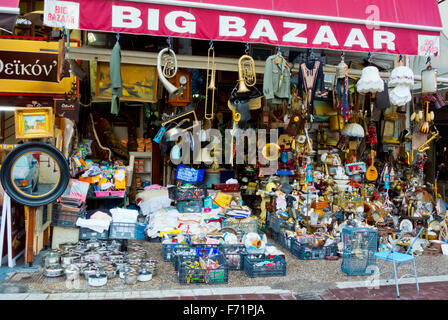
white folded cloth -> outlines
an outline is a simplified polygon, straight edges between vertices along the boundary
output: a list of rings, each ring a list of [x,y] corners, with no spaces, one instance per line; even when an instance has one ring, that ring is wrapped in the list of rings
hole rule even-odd
[[[96,232],[102,233],[106,230],[108,230],[110,225],[110,221],[109,220],[95,219],[90,219],[78,218],[76,222],[76,225],[80,227],[87,228],[88,228]]]
[[[112,217],[113,222],[131,223],[135,223],[137,222],[138,214],[139,214],[137,210],[124,209],[120,208],[115,208],[110,210]]]

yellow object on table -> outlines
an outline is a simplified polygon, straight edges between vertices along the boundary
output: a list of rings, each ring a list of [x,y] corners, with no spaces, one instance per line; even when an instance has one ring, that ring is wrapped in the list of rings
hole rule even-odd
[[[221,192],[218,192],[214,200],[214,201],[218,206],[222,207],[226,207],[231,203],[232,199],[232,195]]]

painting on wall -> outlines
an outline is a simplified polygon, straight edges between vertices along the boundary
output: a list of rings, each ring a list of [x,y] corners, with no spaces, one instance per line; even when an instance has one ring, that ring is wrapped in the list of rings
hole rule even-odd
[[[125,64],[121,64],[122,86],[122,90],[123,96],[119,99],[123,101],[157,102],[158,84],[158,76],[156,67],[152,66]],[[110,65],[106,62],[98,62],[97,66],[95,98],[107,99],[111,99]]]

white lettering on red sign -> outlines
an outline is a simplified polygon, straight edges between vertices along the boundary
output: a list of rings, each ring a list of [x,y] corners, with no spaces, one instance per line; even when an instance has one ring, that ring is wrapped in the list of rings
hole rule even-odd
[[[216,38],[239,38],[246,37],[253,40],[258,40],[262,38],[266,38],[273,42],[279,42],[279,38],[285,43],[321,46],[338,48],[343,44],[343,48],[354,49],[370,49],[395,51],[396,47],[395,42],[396,36],[393,32],[374,29],[370,32],[357,27],[351,28],[342,40],[339,32],[337,38],[331,25],[324,24],[312,35],[308,23],[284,21],[279,29],[279,23],[275,24],[269,19],[265,17],[259,19],[249,27],[243,17],[220,15],[217,21],[218,25]],[[148,8],[145,29],[151,31],[162,31],[188,35],[197,33],[197,18],[193,13],[179,10],[161,13],[159,9]],[[138,29],[142,27],[143,22],[141,10],[135,7],[127,6],[112,5],[112,28]],[[420,44],[423,50],[434,52],[436,46],[427,41]],[[370,45],[366,35],[366,31],[370,36]],[[210,30],[216,29],[210,26]]]

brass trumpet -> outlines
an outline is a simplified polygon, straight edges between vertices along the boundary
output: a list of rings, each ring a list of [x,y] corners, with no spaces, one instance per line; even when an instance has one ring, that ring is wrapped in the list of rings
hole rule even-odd
[[[207,71],[206,90],[204,115],[205,119],[209,120],[213,120],[214,116],[214,109],[215,89],[216,91],[215,83],[216,73],[215,56],[215,52],[213,48],[209,48],[208,52]],[[212,92],[211,107],[211,111],[212,112],[208,113],[208,93],[210,89]]]
[[[437,131],[424,143],[419,147],[418,146],[417,150],[419,153],[423,153],[429,149],[430,149],[429,143],[430,144],[432,140],[436,139],[439,135],[439,131],[435,130]]]
[[[239,83],[239,87],[237,91],[239,93],[244,93],[250,91],[248,87],[253,87],[256,83],[256,78],[255,63],[252,57],[247,55],[243,55],[239,60],[238,65],[238,69],[239,77],[238,81]]]

